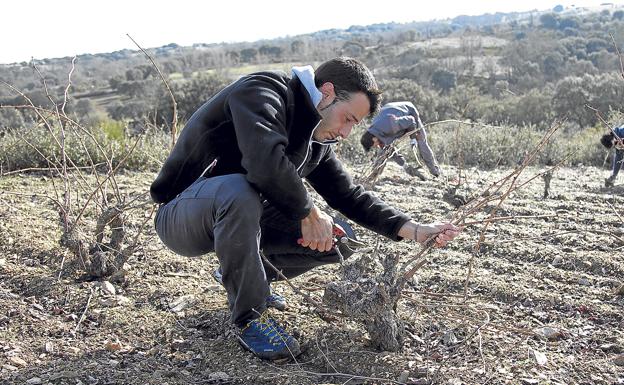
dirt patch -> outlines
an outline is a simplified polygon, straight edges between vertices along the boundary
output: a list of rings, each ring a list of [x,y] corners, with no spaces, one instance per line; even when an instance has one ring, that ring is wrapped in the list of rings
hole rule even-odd
[[[543,199],[544,184],[541,178],[509,199],[502,215],[539,215],[556,213],[557,217],[514,220],[491,225],[481,251],[474,259],[473,275],[463,299],[465,282],[479,228],[470,228],[450,247],[432,252],[430,261],[407,286],[395,308],[404,327],[403,350],[393,353],[376,351],[363,323],[345,317],[322,321],[311,308],[284,283],[273,288],[288,298],[289,310],[274,315],[301,340],[303,353],[296,361],[278,365],[261,361],[239,348],[229,321],[225,293],[210,277],[217,264],[214,255],[191,259],[178,256],[163,248],[150,228],[142,242],[145,246],[128,259],[126,280],[121,284],[83,281],[78,269],[67,269],[69,255],[59,247],[58,217],[51,203],[37,194],[50,190],[50,179],[37,176],[4,177],[0,184],[0,384],[343,384],[428,383],[461,384],[487,383],[532,384],[623,384],[624,322],[624,227],[624,188],[603,189],[601,171],[590,167],[557,171],[550,182],[549,198]],[[425,222],[448,216],[455,208],[442,198],[447,189],[441,181],[421,181],[404,175],[391,164],[382,176],[375,193]],[[296,286],[321,300],[326,285],[339,279],[338,266],[323,267],[293,281]],[[377,255],[400,254],[404,260],[417,253],[417,244],[387,242],[358,227],[362,240],[377,247]],[[481,172],[466,170],[469,177],[467,193],[478,191],[505,171]],[[126,191],[145,192],[153,175],[125,174],[118,181]],[[129,224],[141,222],[143,218],[129,218]],[[447,176],[456,172],[447,167]]]

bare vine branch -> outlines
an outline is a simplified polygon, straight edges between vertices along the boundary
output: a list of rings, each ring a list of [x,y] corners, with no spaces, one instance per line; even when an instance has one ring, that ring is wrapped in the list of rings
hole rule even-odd
[[[152,64],[160,76],[169,94],[172,101],[173,108],[173,112],[171,132],[171,148],[175,145],[176,140],[178,119],[177,116],[177,103],[174,96],[172,91],[165,77],[153,59],[133,38],[128,34],[127,35],[138,48],[145,54]]]

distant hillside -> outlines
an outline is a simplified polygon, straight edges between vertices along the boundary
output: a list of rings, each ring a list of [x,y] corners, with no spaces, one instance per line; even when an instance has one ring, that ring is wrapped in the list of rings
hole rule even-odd
[[[359,58],[372,68],[384,88],[387,100],[407,99],[415,101],[429,120],[453,117],[496,123],[546,125],[554,116],[567,115],[580,127],[595,123],[595,115],[582,106],[590,104],[605,111],[622,109],[622,87],[616,77],[621,68],[611,35],[622,49],[624,42],[624,12],[622,6],[607,4],[593,9],[556,7],[552,10],[489,14],[423,22],[387,23],[327,30],[296,36],[234,44],[197,44],[185,47],[174,43],[148,50],[168,77],[177,95],[182,120],[187,118],[197,106],[228,82],[242,74],[263,69],[289,69],[293,64],[306,63],[317,64],[336,55],[345,55]],[[140,51],[127,49],[114,52],[78,56],[72,79],[72,98],[68,106],[80,119],[151,120],[158,124],[166,124],[171,109],[156,71]],[[0,64],[0,79],[26,93],[35,104],[45,105],[49,100],[37,75],[28,63]],[[62,95],[66,85],[71,57],[38,60],[34,63],[43,75],[49,92],[55,97]],[[0,108],[0,127],[16,126],[33,118],[22,113],[8,113]],[[17,106],[25,102],[7,87],[0,87],[0,104]]]
[[[544,13],[555,12],[551,10],[533,10],[526,12],[513,12],[507,13],[499,12],[473,16],[461,15],[454,18],[419,22],[401,23],[394,22],[373,24],[364,26],[354,25],[346,29],[331,29],[285,38],[279,38],[248,43],[252,45],[261,42],[268,44],[300,39],[333,40],[339,40],[348,41],[360,38],[368,38],[374,35],[414,31],[426,37],[428,33],[434,35],[448,29],[455,30],[467,27],[483,27],[503,23],[527,21],[533,18],[537,18]],[[187,54],[192,51],[219,48],[236,47],[242,43],[213,43],[207,44],[199,43],[186,47],[173,43],[162,46],[148,49],[149,52],[157,57],[168,57]],[[108,53],[88,54],[78,55],[78,60],[85,65],[91,60],[104,59],[111,61],[120,61],[141,58],[142,54],[139,50],[125,49]],[[605,3],[600,7],[596,8],[580,7],[569,7],[556,13],[563,15],[581,15],[591,12],[606,10],[612,11],[623,8],[624,6],[611,3]],[[60,58],[49,58],[38,60],[43,66],[66,66],[70,56]],[[0,64],[0,69],[24,66],[29,63],[21,62],[20,63]]]

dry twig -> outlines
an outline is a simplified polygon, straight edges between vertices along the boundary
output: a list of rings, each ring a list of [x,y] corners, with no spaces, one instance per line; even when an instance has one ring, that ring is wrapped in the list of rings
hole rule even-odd
[[[624,80],[624,63],[617,44],[613,36],[614,35],[610,33],[610,36],[612,40],[614,47],[619,59],[620,65],[620,74]]]
[[[524,170],[536,157],[546,145],[554,134],[561,126],[561,122],[555,122],[532,151],[526,155],[522,163],[511,172],[504,177],[496,181],[486,188],[484,192],[478,197],[469,202],[455,213],[451,222],[457,225],[461,225],[466,219],[480,211],[485,205],[494,200],[499,200],[494,208],[490,210],[489,218],[492,218],[509,195],[520,187],[524,186],[527,182],[517,185],[517,179]],[[420,251],[413,257],[403,264],[402,271],[405,271],[401,284],[402,286],[409,279],[428,261],[424,256],[430,251],[434,244],[433,240],[436,236],[433,236],[426,241]],[[486,221],[474,250],[478,250],[479,245],[483,242],[485,232],[491,222]],[[472,266],[475,255],[473,254],[470,261],[466,282],[466,287],[472,272]],[[504,192],[499,195],[498,194],[506,188]],[[414,266],[407,268],[414,262]],[[528,180],[532,181],[535,177]]]
[[[87,302],[74,330],[74,334],[76,334],[77,333],[81,323],[85,319],[86,313],[87,312],[92,298],[94,293],[94,291],[93,287],[91,287],[89,296]]]
[[[260,252],[261,257],[266,264],[277,273],[280,278],[285,281],[290,288],[297,294],[304,298],[309,304],[313,305],[315,309],[315,313],[322,319],[326,321],[340,315],[334,312],[330,312],[323,304],[311,296],[309,294],[305,293],[296,286],[284,275],[282,271],[276,268],[262,252]]]
[[[177,103],[174,96],[172,91],[165,77],[153,59],[133,38],[128,34],[127,35],[138,48],[145,54],[152,64],[158,73],[166,88],[169,94],[172,101],[173,108],[173,112],[171,132],[171,145],[172,149],[175,144],[177,132],[177,126],[178,122],[177,113]]]

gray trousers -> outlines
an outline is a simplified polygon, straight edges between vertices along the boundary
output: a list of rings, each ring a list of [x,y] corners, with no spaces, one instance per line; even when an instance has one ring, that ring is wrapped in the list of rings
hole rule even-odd
[[[223,284],[227,292],[232,321],[240,327],[266,309],[266,298],[270,293],[269,282],[280,279],[275,270],[265,264],[260,255],[261,250],[268,260],[289,279],[320,265],[339,262],[340,258],[336,251],[320,252],[297,245],[297,239],[301,237],[300,221],[289,219],[261,198],[257,191],[248,183],[241,173],[208,178],[202,177],[171,201],[159,208],[155,220],[156,232],[165,245],[177,254],[193,257],[214,251],[219,261],[223,277]],[[343,256],[347,257],[351,254],[344,249]]]

